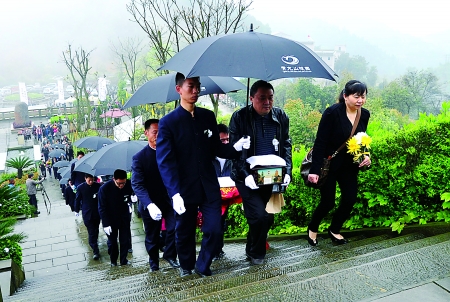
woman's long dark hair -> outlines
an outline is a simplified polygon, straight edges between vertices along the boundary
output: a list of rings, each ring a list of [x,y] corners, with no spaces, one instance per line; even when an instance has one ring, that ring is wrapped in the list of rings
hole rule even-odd
[[[346,84],[344,88],[341,92],[338,99],[339,103],[345,103],[344,94],[348,96],[356,93],[361,95],[365,93],[368,94],[368,90],[366,84],[356,80],[351,80],[346,83]]]

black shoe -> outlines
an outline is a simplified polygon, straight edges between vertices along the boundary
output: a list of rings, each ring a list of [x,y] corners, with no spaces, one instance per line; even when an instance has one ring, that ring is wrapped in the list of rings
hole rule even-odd
[[[184,277],[188,276],[192,274],[191,270],[186,270],[180,267],[179,269],[180,273],[180,277]]]
[[[129,250],[128,248],[128,253],[133,253],[133,249],[131,247]]]
[[[117,267],[117,263],[111,263],[111,265],[110,263],[111,267]]]
[[[151,268],[151,272],[159,271],[159,268]]]
[[[251,256],[247,254],[246,260],[251,262],[252,265],[260,265],[264,263],[264,259],[260,259],[254,258]]]
[[[35,211],[34,214],[36,215],[40,214],[40,211]]]
[[[122,263],[119,265],[124,266],[131,265],[131,262],[127,261]]]
[[[197,268],[196,266],[194,270],[195,272],[195,273],[201,277],[202,278],[204,278],[212,275],[208,274],[210,275],[206,274],[205,274],[201,272],[197,269]]]
[[[221,259],[225,256],[225,252],[223,250],[217,254],[213,259],[213,261],[216,261]]]
[[[329,229],[328,232],[328,233],[332,241],[333,242],[337,243],[339,245],[345,244],[349,242],[345,239],[346,238],[340,239],[336,238]]]
[[[317,236],[316,239],[313,239],[309,237],[309,231],[310,231],[308,227],[307,232],[307,237],[308,243],[312,246],[317,246],[318,244]]]
[[[180,266],[180,265],[176,259],[170,259],[162,258],[166,261],[174,268],[179,268]]]
[[[98,260],[100,257],[101,256],[97,253],[96,252],[93,256],[94,261],[95,260]]]

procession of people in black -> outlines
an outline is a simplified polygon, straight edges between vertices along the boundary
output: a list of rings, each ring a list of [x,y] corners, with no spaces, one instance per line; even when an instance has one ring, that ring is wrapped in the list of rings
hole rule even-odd
[[[201,89],[199,77],[186,78],[178,72],[175,85],[180,97],[180,106],[159,120],[151,119],[144,123],[144,132],[149,144],[132,157],[131,182],[127,178],[127,171],[116,169],[113,178],[103,184],[95,182],[93,176],[74,171],[75,161],[71,167],[71,178],[63,193],[67,204],[77,217],[80,210],[89,235],[89,243],[95,260],[100,258],[98,243],[100,221],[106,235],[111,266],[131,264],[126,257],[131,249],[130,215],[133,197],[139,200],[138,210],[143,222],[145,234],[145,247],[149,257],[149,268],[151,272],[160,271],[160,247],[164,246],[162,257],[172,268],[178,268],[181,278],[195,273],[201,277],[207,277],[213,274],[210,268],[212,261],[221,259],[225,254],[223,250],[226,214],[221,211],[222,200],[218,177],[230,176],[235,184],[243,203],[244,214],[250,227],[244,254],[253,266],[265,263],[267,234],[273,222],[273,215],[266,212],[266,206],[273,194],[272,186],[257,185],[242,152],[245,148],[250,156],[278,156],[286,162],[281,185],[287,187],[291,181],[292,161],[292,147],[289,135],[289,118],[282,109],[273,107],[274,89],[270,83],[261,80],[254,83],[250,90],[250,105],[232,114],[229,130],[225,125],[217,125],[213,111],[195,106]],[[204,219],[201,230],[203,234],[200,251],[196,251],[196,224],[199,211]],[[164,221],[166,236],[162,245],[160,235]],[[310,224],[309,242],[318,226]],[[76,158],[81,159],[85,154],[78,150]],[[339,234],[338,227],[333,233],[336,239]],[[46,165],[40,164],[44,174]],[[368,158],[365,164],[371,165]]]

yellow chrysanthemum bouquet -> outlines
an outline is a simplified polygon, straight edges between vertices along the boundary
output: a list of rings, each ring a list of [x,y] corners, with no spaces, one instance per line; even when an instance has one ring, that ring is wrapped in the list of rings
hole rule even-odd
[[[364,160],[364,156],[370,156],[370,152],[369,152],[371,141],[372,143],[372,138],[364,132],[359,132],[347,141],[347,146],[348,150],[347,153],[349,153],[353,155],[354,164],[355,163],[359,164]]]

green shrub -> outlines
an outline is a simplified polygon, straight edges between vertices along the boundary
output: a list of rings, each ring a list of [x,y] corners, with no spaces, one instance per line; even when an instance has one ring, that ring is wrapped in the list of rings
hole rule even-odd
[[[0,217],[12,217],[20,215],[24,215],[28,216],[32,214],[36,209],[28,203],[29,198],[26,192],[26,189],[18,186],[12,188],[6,185],[0,186]]]
[[[13,234],[13,227],[16,222],[16,220],[12,218],[6,219],[0,219],[0,260],[12,259],[20,268],[22,265],[22,249],[19,243],[27,237],[23,233],[17,234]]]

